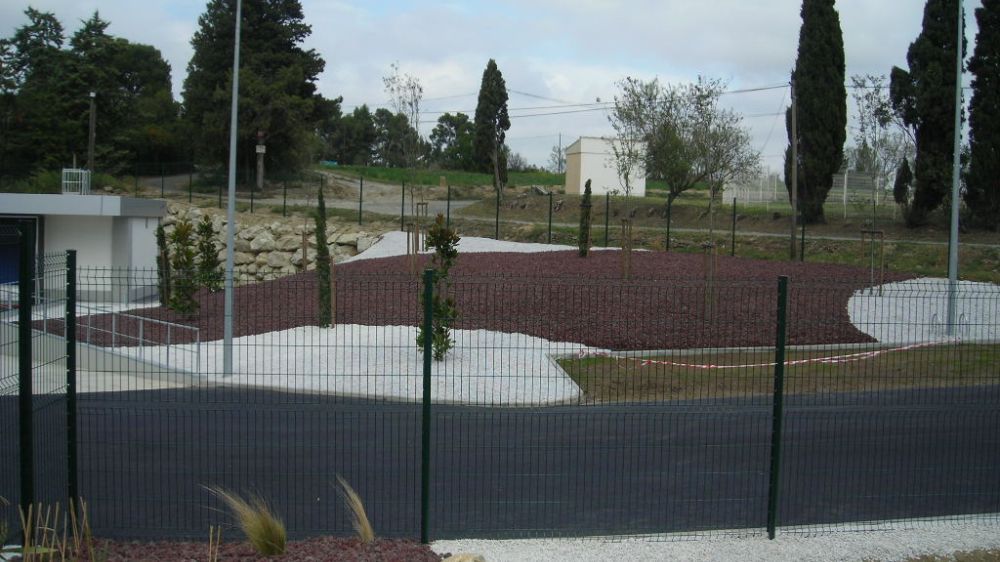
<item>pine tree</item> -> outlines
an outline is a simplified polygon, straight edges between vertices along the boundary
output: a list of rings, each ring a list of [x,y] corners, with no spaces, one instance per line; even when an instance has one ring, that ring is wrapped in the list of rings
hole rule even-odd
[[[212,292],[217,292],[223,288],[223,273],[216,246],[217,233],[209,216],[205,215],[197,226],[198,270],[199,284]]]
[[[255,160],[254,148],[259,130],[265,134],[267,142],[267,169],[286,169],[300,165],[313,140],[315,84],[326,63],[316,51],[302,49],[301,44],[311,33],[311,27],[306,25],[300,0],[244,0],[242,8],[240,58],[239,129],[238,133],[239,151],[248,166]],[[191,129],[197,132],[195,141],[203,155],[212,162],[224,162],[228,153],[231,78],[236,1],[232,0],[210,0],[199,20],[199,27],[191,41],[193,51],[183,92],[186,118]]]
[[[950,191],[953,155],[957,33],[956,24],[958,13],[958,0],[926,0],[921,33],[908,49],[907,58],[909,71],[894,66],[890,79],[890,97],[894,109],[906,125],[915,129],[916,155],[914,165],[915,183],[913,197],[906,214],[907,225],[918,226],[927,223],[929,214],[940,206]]]
[[[798,136],[798,206],[805,223],[825,223],[823,205],[832,186],[832,178],[842,164],[847,120],[845,77],[845,62],[842,32],[834,0],[803,0],[801,10],[802,24],[799,37],[798,54],[792,76],[798,108],[797,118]],[[791,127],[788,126],[789,147],[785,152],[785,172],[791,171]],[[791,192],[791,173],[786,173],[786,188]]]
[[[493,188],[501,192],[507,181],[506,149],[504,145],[505,133],[511,126],[507,106],[508,96],[504,79],[494,60],[490,59],[483,73],[474,120],[473,154],[479,170],[486,173],[493,173]]]
[[[591,237],[591,220],[592,198],[591,181],[589,178],[585,183],[585,190],[581,202],[581,208],[578,245],[580,257],[587,257],[590,249]]]
[[[893,191],[894,201],[898,204],[903,206],[907,205],[909,198],[909,192],[913,180],[913,176],[909,164],[908,159],[904,157],[902,162],[896,173]]]
[[[316,268],[318,280],[318,322],[320,327],[328,327],[332,326],[331,309],[332,302],[331,283],[331,258],[327,244],[325,203],[322,186],[318,193],[318,204],[315,216],[316,258]]]
[[[970,159],[966,182],[965,201],[977,225],[994,230],[1000,229],[1000,0],[983,0],[983,5],[975,11],[979,29],[973,54],[968,64],[969,71],[973,74],[972,91],[969,114],[970,132]]]

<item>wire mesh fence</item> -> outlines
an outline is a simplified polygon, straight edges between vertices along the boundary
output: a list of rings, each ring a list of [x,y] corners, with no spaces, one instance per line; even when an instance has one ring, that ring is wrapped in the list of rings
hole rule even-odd
[[[225,358],[223,293],[196,289],[194,310],[182,313],[161,305],[154,291],[114,290],[112,286],[157,287],[156,271],[79,270],[79,293],[95,296],[76,307],[80,346],[77,426],[80,495],[87,499],[95,533],[123,537],[197,537],[228,518],[206,485],[259,494],[269,501],[295,536],[350,533],[350,521],[335,490],[336,475],[342,475],[363,497],[378,534],[429,538],[636,535],[664,538],[708,534],[762,534],[772,522],[782,533],[922,525],[921,521],[997,519],[1000,506],[998,420],[1000,397],[1000,291],[990,284],[961,284],[950,316],[948,284],[904,280],[873,289],[863,279],[791,280],[785,297],[775,281],[574,277],[454,276],[434,288],[452,298],[458,311],[444,358],[426,369],[417,333],[425,320],[419,267],[401,258],[381,268],[338,266],[333,272],[332,327],[319,327],[319,281],[314,271],[262,280],[250,275],[235,282],[231,371]],[[59,334],[59,324],[34,320],[35,333]]]

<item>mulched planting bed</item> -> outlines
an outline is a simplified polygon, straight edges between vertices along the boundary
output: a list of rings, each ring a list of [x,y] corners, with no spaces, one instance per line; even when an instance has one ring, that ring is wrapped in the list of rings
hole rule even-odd
[[[655,252],[633,252],[631,279],[622,281],[620,251],[596,251],[584,260],[572,251],[537,253],[461,253],[452,274],[450,291],[460,315],[454,327],[524,333],[556,341],[568,341],[617,350],[662,349],[773,345],[775,334],[778,275],[790,276],[788,335],[790,344],[848,343],[874,341],[851,325],[846,303],[855,290],[870,286],[868,269],[828,264],[776,262],[718,256],[711,285],[705,275],[711,263],[702,255]],[[337,265],[335,269],[337,324],[417,325],[423,316],[418,296],[422,286],[406,255]],[[234,336],[238,337],[317,324],[317,279],[313,271],[239,287],[235,294]],[[189,319],[163,308],[137,309],[131,314],[199,327],[201,342],[223,337],[223,294],[199,292],[200,313]],[[110,314],[80,318],[79,339],[106,346],[112,343],[106,333],[86,329],[87,324],[107,330],[111,324]],[[118,316],[118,345],[131,345],[127,335],[138,335],[138,320]],[[143,339],[147,342],[167,342],[165,326],[145,323]],[[191,332],[172,328],[171,343],[190,342]],[[888,272],[885,283],[913,277]],[[417,265],[418,271],[429,263],[423,256]]]
[[[247,542],[224,542],[219,550],[217,559],[221,562],[242,561],[295,561],[422,562],[437,562],[443,558],[427,546],[414,541],[402,540],[378,539],[367,546],[352,538],[319,537],[307,540],[288,542],[285,555],[266,557],[258,555]],[[208,560],[208,543],[188,542],[127,542],[96,539],[94,548],[99,560],[107,562],[168,562]]]

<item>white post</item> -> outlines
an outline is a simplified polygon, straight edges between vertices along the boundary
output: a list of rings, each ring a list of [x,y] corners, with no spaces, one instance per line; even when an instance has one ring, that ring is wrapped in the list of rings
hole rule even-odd
[[[847,219],[847,202],[848,200],[847,195],[848,177],[849,171],[845,166],[845,170],[843,184],[843,215],[845,222]]]
[[[236,163],[236,144],[238,125],[237,119],[238,101],[241,7],[241,0],[237,0],[232,81],[230,137],[228,176],[227,233],[225,276],[224,313],[224,361],[223,370],[225,376],[231,376],[233,371],[232,342],[233,335],[234,251],[235,225],[235,185]]]

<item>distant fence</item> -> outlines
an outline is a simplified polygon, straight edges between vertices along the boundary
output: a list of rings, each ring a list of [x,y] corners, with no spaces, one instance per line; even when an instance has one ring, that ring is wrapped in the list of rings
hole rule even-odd
[[[264,496],[296,536],[351,533],[350,522],[334,489],[339,473],[361,494],[378,535],[422,538],[640,535],[664,539],[679,535],[814,532],[892,526],[919,527],[924,519],[1000,522],[1000,439],[995,430],[1000,420],[1000,291],[989,285],[962,286],[956,295],[958,325],[942,324],[941,309],[951,294],[949,286],[909,280],[868,292],[863,278],[810,282],[785,279],[697,282],[689,280],[479,276],[453,278],[443,285],[407,272],[404,257],[378,264],[383,272],[346,266],[335,269],[332,328],[318,328],[318,280],[313,272],[238,285],[235,296],[231,374],[224,371],[223,293],[197,292],[198,311],[186,316],[151,304],[123,311],[81,311],[75,332],[84,343],[89,322],[96,328],[90,342],[136,361],[129,370],[81,362],[72,424],[80,464],[73,471],[97,536],[144,538],[202,537],[207,526],[229,520],[222,507],[202,486],[217,485]],[[424,306],[434,291],[445,291],[459,310],[444,361],[433,361],[416,341],[419,327],[432,332],[436,320]],[[3,432],[4,471],[18,465],[16,434]],[[164,374],[167,347],[172,367],[195,375],[182,381]],[[17,496],[5,471],[0,494]],[[2,400],[5,421],[17,409]],[[4,382],[18,379],[5,363]],[[36,320],[34,338],[46,331]]]

